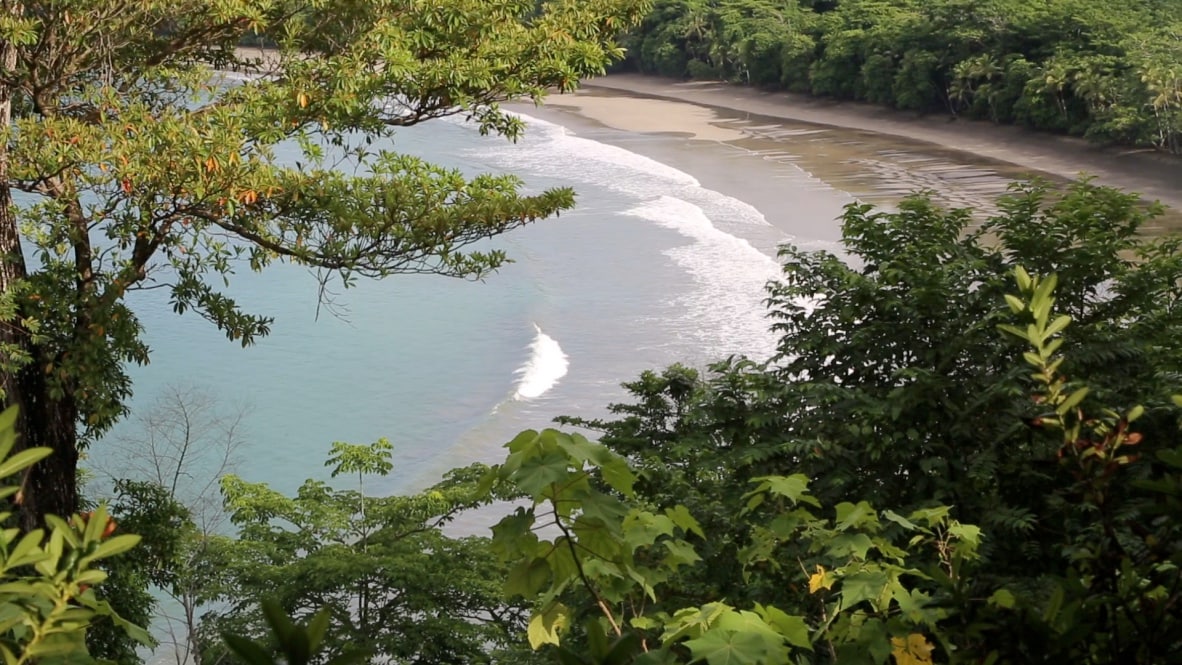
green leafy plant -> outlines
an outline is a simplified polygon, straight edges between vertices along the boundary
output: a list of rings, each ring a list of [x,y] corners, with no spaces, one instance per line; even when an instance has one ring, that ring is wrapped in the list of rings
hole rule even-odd
[[[395,663],[517,663],[529,652],[523,649],[526,609],[519,603],[505,602],[500,588],[506,572],[491,550],[488,538],[449,536],[442,529],[465,511],[487,504],[491,497],[477,486],[485,466],[453,470],[438,484],[409,496],[374,496],[363,493],[365,479],[383,475],[391,469],[391,446],[383,440],[371,445],[334,444],[328,463],[335,471],[352,474],[357,487],[342,489],[308,479],[292,497],[261,483],[252,483],[231,474],[220,481],[225,509],[237,531],[236,537],[218,537],[207,547],[205,561],[191,568],[191,575],[202,575],[201,618],[196,650],[204,663],[216,663],[228,655],[218,636],[227,632],[256,639],[271,653],[283,647],[274,623],[279,614],[320,626],[319,614],[328,612],[334,627],[320,643],[320,661],[342,657],[358,649]]]
[[[107,618],[145,645],[152,640],[144,630],[125,621],[117,615],[108,603],[97,598],[93,587],[105,581],[107,573],[95,566],[104,560],[129,550],[141,540],[137,535],[119,534],[104,505],[93,511],[65,519],[51,515],[46,516],[46,528],[24,532],[12,527],[0,530],[0,653],[6,665],[23,665],[27,663],[84,663],[92,660],[87,653],[84,635],[90,622],[99,617]],[[5,482],[0,488],[0,498],[20,502],[20,487],[11,479],[24,476],[31,465],[51,454],[47,448],[28,448],[15,453],[17,409],[11,407],[0,414],[0,478]],[[0,522],[12,523],[13,513],[0,513]]]
[[[368,655],[362,650],[352,650],[326,660],[320,657],[330,625],[331,613],[326,610],[319,611],[305,624],[295,622],[285,614],[274,601],[264,600],[261,605],[271,639],[266,643],[262,643],[231,633],[223,634],[222,638],[229,649],[244,663],[248,665],[345,665],[364,662]],[[271,652],[265,644],[277,644],[277,649]]]
[[[136,305],[139,290],[163,287],[176,314],[197,313],[238,344],[249,345],[271,332],[271,318],[246,311],[225,289],[235,273],[286,261],[313,269],[321,283],[421,273],[482,278],[509,260],[502,250],[482,244],[489,238],[571,208],[574,192],[560,187],[527,195],[513,175],[466,175],[373,144],[392,140],[396,129],[461,114],[485,131],[515,138],[525,125],[499,105],[511,99],[541,100],[550,89],[570,90],[623,55],[614,37],[646,12],[647,0],[552,1],[516,0],[428,0],[415,3],[260,0],[32,1],[6,7],[0,38],[0,256],[0,393],[5,404],[23,404],[17,426],[26,445],[55,450],[30,471],[19,511],[26,529],[36,528],[45,513],[72,514],[78,507],[76,476],[79,451],[123,417],[132,385],[126,366],[151,359]],[[262,39],[274,47],[266,53],[237,48],[244,38]],[[348,173],[336,168],[342,158],[357,166]],[[227,71],[256,73],[235,81]]]
[[[837,504],[832,520],[817,516],[820,503],[808,493],[808,480],[802,476],[758,478],[740,518],[752,523],[752,541],[738,554],[742,568],[787,567],[813,607],[806,616],[790,614],[770,604],[756,602],[749,611],[720,598],[693,608],[670,604],[665,592],[680,584],[679,574],[701,562],[688,538],[706,541],[713,537],[680,504],[657,512],[646,510],[633,488],[637,479],[625,460],[579,435],[547,430],[523,432],[508,444],[506,463],[491,470],[486,483],[507,483],[529,496],[530,503],[494,526],[493,546],[511,565],[504,592],[535,599],[535,610],[529,624],[530,643],[536,648],[551,644],[562,663],[745,663],[786,662],[821,646],[842,662],[880,662],[909,648],[933,648],[923,636],[949,615],[938,598],[917,588],[932,576],[913,565],[908,551],[930,550],[944,580],[958,580],[966,562],[976,559],[981,532],[952,518],[947,507],[918,511],[906,518],[888,511],[883,521],[866,502]],[[804,543],[804,557],[784,556],[783,543]]]
[[[1163,502],[1177,506],[1182,480],[1178,475],[1178,448],[1158,447],[1155,460],[1143,459],[1138,451],[1148,443],[1133,426],[1146,412],[1139,404],[1122,411],[1088,404],[1089,387],[1067,379],[1062,368],[1069,359],[1062,353],[1063,333],[1071,323],[1070,315],[1054,316],[1056,276],[1037,277],[1018,267],[1014,272],[1020,295],[1006,297],[1012,311],[1029,317],[1027,326],[1002,325],[1001,330],[1028,343],[1032,350],[1024,354],[1025,361],[1035,370],[1031,378],[1039,388],[1033,399],[1044,410],[1031,424],[1060,434],[1059,463],[1071,472],[1075,482],[1051,495],[1052,507],[1065,518],[1060,553],[1070,564],[1062,573],[1046,572],[1037,595],[1019,596],[1018,605],[1048,645],[1044,648],[1062,657],[1089,663],[1167,663],[1182,655],[1182,626],[1175,608],[1182,599],[1182,528],[1177,513],[1163,513]],[[1174,403],[1182,406],[1182,396],[1174,396]]]

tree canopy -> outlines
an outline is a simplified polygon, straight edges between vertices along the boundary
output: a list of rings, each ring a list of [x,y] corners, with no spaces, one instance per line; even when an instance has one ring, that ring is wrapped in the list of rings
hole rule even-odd
[[[770,285],[768,304],[781,339],[778,356],[766,364],[733,357],[702,371],[676,365],[626,384],[633,399],[611,407],[614,417],[602,420],[562,419],[600,432],[599,444],[552,430],[515,438],[495,477],[528,493],[533,502],[494,527],[494,542],[512,563],[506,590],[542,599],[531,627],[531,641],[573,651],[571,662],[794,662],[887,663],[1169,662],[1182,654],[1182,629],[1176,608],[1182,597],[1182,524],[1165,514],[1179,497],[1178,380],[1182,350],[1175,343],[1182,268],[1177,239],[1146,239],[1136,233],[1149,216],[1136,197],[1084,182],[1054,197],[1040,185],[1017,185],[988,221],[914,196],[889,213],[853,203],[842,218],[848,258],[784,248],[784,280]],[[557,521],[559,532],[545,539],[530,530]]]
[[[394,152],[366,152],[362,138],[458,113],[472,118],[484,131],[516,137],[523,125],[497,105],[508,98],[541,99],[549,88],[567,90],[623,54],[611,39],[646,10],[643,0],[551,0],[387,0],[356,2],[257,0],[169,2],[56,0],[4,3],[0,14],[0,390],[6,403],[20,405],[22,446],[48,446],[56,453],[31,471],[20,504],[27,527],[47,513],[70,514],[78,505],[74,479],[78,450],[123,415],[132,386],[124,365],[150,360],[134,305],[137,290],[166,287],[176,313],[195,312],[244,345],[269,332],[271,320],[245,311],[222,289],[236,270],[258,270],[277,260],[303,264],[341,282],[413,272],[477,278],[505,262],[505,255],[478,242],[572,206],[573,193],[562,188],[524,196],[512,175],[487,175],[470,178]],[[363,167],[346,176],[325,160],[326,146],[347,149]],[[259,58],[236,48],[248,36],[275,46]],[[296,164],[277,158],[279,144],[297,145],[303,156]],[[246,80],[229,80],[227,71],[253,72]]]
[[[902,109],[977,118],[1182,153],[1182,52],[1178,36],[1182,28],[1182,10],[1175,2],[1143,0],[1113,4],[1099,0],[1052,0],[1034,3],[1009,0],[658,0],[652,13],[623,41],[629,48],[627,64],[642,71],[678,77],[718,78],[760,86],[870,102]]]

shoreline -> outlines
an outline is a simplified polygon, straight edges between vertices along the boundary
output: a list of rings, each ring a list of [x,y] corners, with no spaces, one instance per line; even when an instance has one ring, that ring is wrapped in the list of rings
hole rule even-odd
[[[1081,138],[1050,134],[1015,126],[968,119],[917,114],[861,102],[841,101],[787,92],[770,92],[720,81],[686,81],[634,73],[617,73],[581,81],[579,91],[567,95],[551,94],[544,100],[542,108],[578,105],[558,100],[577,100],[580,91],[629,96],[636,98],[679,102],[702,108],[708,116],[713,110],[755,115],[770,119],[891,136],[1041,172],[1074,181],[1084,174],[1094,177],[1098,183],[1137,193],[1147,200],[1158,200],[1176,212],[1182,212],[1182,157],[1144,149],[1093,144]],[[254,61],[256,73],[263,73],[262,65],[274,65],[276,51],[265,47],[237,47],[238,56]],[[735,136],[714,123],[715,133],[700,133],[694,138],[727,141]],[[640,133],[677,132],[677,129],[662,129],[658,119],[647,126],[627,128]],[[508,103],[530,105],[525,99]]]
[[[766,92],[722,82],[688,82],[637,74],[613,74],[581,82],[581,89],[591,93],[622,95],[669,101],[771,119],[892,136],[1042,172],[1064,179],[1077,180],[1081,173],[1094,177],[1097,183],[1139,193],[1144,198],[1158,201],[1177,211],[1182,209],[1182,158],[1147,150],[1096,145],[1079,138],[1053,135],[1022,128],[981,121],[923,116],[862,103],[830,100],[783,92]],[[578,94],[548,96],[542,107],[579,106]],[[632,130],[677,132],[675,127],[664,130],[657,125]],[[721,136],[700,136],[704,139],[727,140]]]

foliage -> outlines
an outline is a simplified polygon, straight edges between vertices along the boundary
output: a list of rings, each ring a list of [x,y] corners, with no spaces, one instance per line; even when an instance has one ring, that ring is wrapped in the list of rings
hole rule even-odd
[[[1139,208],[1134,197],[1083,182],[1052,201],[1041,185],[1021,185],[999,204],[1000,214],[973,226],[970,212],[941,210],[920,195],[888,213],[852,204],[844,222],[849,259],[785,248],[785,281],[769,286],[769,306],[782,337],[778,355],[766,364],[735,357],[701,373],[677,365],[628,385],[639,401],[612,407],[619,420],[566,421],[603,430],[602,443],[552,429],[520,433],[500,466],[456,469],[442,483],[415,496],[378,498],[308,480],[294,498],[229,475],[222,483],[224,503],[241,534],[223,539],[204,561],[204,599],[212,610],[200,636],[202,662],[335,662],[366,653],[395,662],[527,662],[522,641],[565,664],[881,663],[1172,662],[1182,654],[1182,628],[1175,609],[1182,596],[1182,449],[1177,445],[1179,349],[1173,335],[1182,271],[1176,240],[1143,239],[1138,227],[1157,210]],[[439,528],[462,511],[506,497],[520,502],[485,538],[446,538]],[[384,440],[368,446],[335,443],[328,462],[335,475],[388,473],[392,446]]]
[[[222,532],[226,520],[217,491],[217,480],[232,469],[238,447],[242,444],[242,410],[228,410],[209,394],[193,387],[171,387],[134,419],[138,427],[125,429],[122,437],[110,442],[116,460],[100,460],[95,480],[110,481],[110,488],[91,488],[100,492],[110,491],[110,510],[122,526],[141,536],[141,545],[135,552],[112,558],[103,564],[111,577],[99,593],[127,618],[143,625],[151,623],[160,639],[155,656],[170,652],[178,664],[199,660],[200,642],[196,639],[201,607],[207,600],[211,580],[210,567],[218,565],[219,552],[226,540]],[[142,660],[136,643],[110,622],[99,620],[92,625],[86,637],[93,655],[121,663],[138,663]]]
[[[1106,408],[1091,416],[1082,406],[1089,391],[1088,385],[1071,385],[1060,370],[1066,359],[1059,351],[1062,331],[1071,323],[1068,315],[1053,318],[1055,275],[1041,280],[1018,268],[1016,275],[1023,298],[1007,298],[1014,313],[1028,312],[1033,320],[1025,327],[1002,325],[1004,331],[1027,342],[1033,350],[1025,354],[1026,362],[1034,368],[1035,400],[1047,411],[1038,417],[1037,426],[1061,433],[1060,464],[1070,470],[1074,482],[1051,496],[1065,520],[1060,554],[1070,563],[1065,571],[1044,571],[1038,594],[1020,593],[1012,600],[1026,632],[1037,635],[1054,659],[1088,663],[1167,663],[1182,656],[1182,625],[1174,608],[1182,598],[1182,525],[1175,515],[1161,513],[1163,500],[1168,504],[1182,492],[1180,447],[1159,447],[1156,456],[1162,464],[1157,471],[1140,462],[1143,435],[1131,426],[1146,413],[1140,404],[1123,413]],[[1173,396],[1174,403],[1182,406],[1182,396]]]
[[[785,280],[770,287],[768,304],[781,338],[778,357],[768,364],[735,357],[701,372],[676,366],[626,385],[635,401],[612,406],[615,420],[563,420],[602,431],[601,443],[635,465],[635,502],[655,515],[684,505],[708,537],[693,545],[703,562],[683,568],[661,597],[675,607],[698,607],[722,600],[734,607],[774,606],[791,616],[810,617],[814,607],[794,562],[812,556],[808,540],[786,540],[776,556],[781,565],[743,566],[740,557],[776,516],[753,519],[745,513],[752,481],[765,476],[808,478],[810,494],[826,509],[843,504],[890,507],[900,516],[948,505],[950,518],[981,528],[979,560],[953,583],[930,552],[906,550],[929,578],[913,589],[939,599],[945,616],[930,637],[941,660],[995,653],[1000,662],[1074,659],[1089,662],[1152,662],[1180,644],[1168,618],[1178,523],[1156,507],[1170,490],[1178,419],[1171,403],[1182,358],[1176,338],[1181,266],[1176,239],[1145,239],[1136,230],[1153,214],[1127,195],[1082,182],[1053,200],[1041,185],[1018,185],[992,218],[977,222],[968,211],[943,211],[921,196],[888,213],[855,204],[846,209],[844,232],[848,258],[785,249]],[[1070,350],[1070,386],[1062,388],[1087,413],[1138,414],[1136,435],[1116,417],[1104,434],[1095,428],[1112,416],[1082,418],[1072,441],[1123,435],[1136,442],[1139,459],[1096,474],[1109,476],[1103,492],[1088,488],[1050,428],[1045,404],[1055,400],[1013,360],[1024,351],[1016,338],[998,336],[998,324],[1025,331],[1036,315],[1006,307],[1015,268],[1059,277],[1054,307],[1074,324],[1052,330]],[[1154,598],[1105,584],[1141,579]],[[1112,639],[1085,654],[1080,635],[1112,635]],[[1146,622],[1114,618],[1152,604]],[[1151,624],[1159,631],[1142,639],[1130,639]],[[1047,603],[1055,587],[1062,587],[1061,604]],[[1144,645],[1144,654],[1126,650],[1130,644]]]
[[[330,614],[325,610],[316,613],[306,625],[295,623],[278,608],[277,604],[271,601],[262,601],[262,608],[270,634],[270,642],[279,646],[277,654],[269,653],[265,644],[235,634],[225,634],[223,638],[229,649],[246,665],[305,665],[321,662],[318,658],[329,628]],[[346,665],[363,661],[366,654],[361,651],[351,651],[327,661],[325,665]]]
[[[21,665],[25,663],[95,663],[86,650],[85,633],[90,623],[100,617],[109,620],[144,645],[151,641],[147,633],[116,614],[110,604],[96,597],[93,587],[107,580],[107,574],[97,565],[134,547],[139,541],[139,536],[126,534],[113,535],[117,528],[103,505],[93,511],[66,519],[47,515],[47,528],[24,533],[15,528],[0,529],[0,654],[7,665]],[[26,472],[30,466],[52,452],[43,448],[31,448],[14,453],[16,412],[12,407],[0,414],[0,479],[7,481]],[[20,501],[19,485],[6,483],[0,490],[0,498]],[[0,520],[9,523],[13,515],[5,511]]]
[[[109,507],[113,519],[117,520],[121,529],[139,536],[141,544],[134,550],[106,560],[99,565],[108,575],[106,583],[96,591],[97,596],[108,603],[126,619],[138,625],[149,626],[157,617],[159,602],[153,590],[171,590],[181,583],[187,572],[184,567],[187,551],[194,538],[196,530],[190,511],[162,487],[153,482],[117,481]],[[138,665],[143,660],[139,653],[143,645],[114,622],[104,617],[96,617],[87,633],[87,643],[90,653],[97,658],[125,665]],[[153,638],[151,646],[160,647],[159,642]]]
[[[5,402],[22,404],[22,444],[54,448],[56,455],[33,469],[22,510],[26,528],[34,528],[43,513],[74,510],[77,449],[121,417],[132,385],[124,366],[151,358],[135,308],[137,290],[165,287],[176,313],[195,312],[244,346],[270,332],[271,319],[244,311],[222,288],[239,269],[259,270],[276,260],[310,266],[326,281],[427,272],[471,279],[485,275],[507,259],[485,239],[571,207],[574,195],[564,188],[523,195],[516,177],[499,175],[464,176],[411,157],[371,149],[373,139],[443,116],[466,115],[486,131],[517,137],[523,124],[497,105],[508,98],[541,99],[551,87],[567,91],[623,54],[612,38],[646,11],[645,0],[549,0],[453,0],[350,2],[251,0],[172,2],[70,0],[13,4],[0,22],[0,374]],[[262,58],[234,48],[246,36],[260,37],[277,47]],[[297,161],[280,158],[289,148],[301,154]],[[255,73],[240,81],[226,70]],[[349,174],[333,168],[344,158]]]
[[[741,663],[786,662],[822,646],[840,662],[881,662],[893,652],[929,644],[922,634],[948,615],[939,599],[915,587],[933,577],[913,566],[906,551],[894,542],[908,539],[906,548],[930,551],[944,568],[938,575],[954,583],[964,563],[976,558],[980,531],[950,518],[947,507],[917,511],[908,519],[887,510],[882,521],[866,502],[837,504],[832,518],[820,518],[812,509],[822,507],[808,492],[809,480],[801,475],[757,478],[739,517],[753,525],[751,540],[738,555],[744,569],[789,566],[811,607],[807,616],[791,615],[770,604],[755,603],[751,610],[738,609],[723,598],[685,609],[668,603],[665,590],[680,584],[679,573],[700,560],[687,538],[712,539],[682,505],[656,512],[645,510],[633,487],[637,479],[622,458],[580,436],[547,430],[524,432],[508,444],[509,457],[489,473],[488,482],[503,482],[530,495],[530,503],[494,526],[494,546],[512,565],[504,587],[507,594],[539,598],[528,632],[531,645],[561,644],[574,626],[581,626],[582,645],[557,650],[561,663]],[[803,547],[807,554],[781,557],[781,547],[789,542]],[[537,529],[555,531],[553,540],[538,538]]]
[[[899,108],[986,119],[1182,153],[1182,51],[1179,47],[1182,14],[1177,3],[1140,1],[1113,5],[1095,0],[1056,0],[1031,4],[1017,0],[839,0],[812,3],[789,0],[658,0],[652,12],[623,42],[629,47],[628,64],[642,71],[678,77],[720,77],[737,82],[871,102]]]
[[[359,490],[336,490],[322,482],[307,480],[293,497],[231,475],[221,479],[225,508],[238,531],[236,539],[221,538],[215,560],[200,569],[207,577],[206,610],[199,633],[201,662],[218,662],[227,655],[217,636],[227,632],[265,641],[270,617],[260,598],[275,602],[276,611],[300,620],[310,620],[321,611],[330,616],[335,628],[325,637],[319,662],[340,658],[356,648],[396,663],[468,663],[521,662],[520,631],[524,626],[524,607],[503,601],[499,583],[505,573],[490,551],[487,538],[446,536],[440,529],[463,511],[487,501],[475,485],[484,468],[453,469],[441,483],[412,496],[368,497]],[[343,472],[382,476],[390,470],[390,445],[383,441],[367,446],[334,443],[330,464]],[[267,640],[266,649],[278,648],[279,643]]]

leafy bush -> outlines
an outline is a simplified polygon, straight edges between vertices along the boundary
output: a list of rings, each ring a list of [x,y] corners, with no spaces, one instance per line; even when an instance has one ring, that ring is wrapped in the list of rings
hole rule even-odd
[[[118,529],[102,505],[93,511],[65,519],[52,515],[46,516],[46,527],[23,533],[17,528],[0,529],[0,653],[6,665],[20,665],[31,662],[51,664],[91,662],[84,638],[90,622],[100,617],[108,619],[145,645],[151,643],[151,638],[144,630],[123,620],[107,602],[98,599],[93,588],[106,580],[108,574],[96,565],[132,548],[139,542],[139,536],[115,533]],[[0,498],[20,503],[20,482],[11,482],[52,451],[46,448],[33,448],[16,451],[16,407],[0,414]],[[0,522],[12,523],[13,513],[0,513]]]

